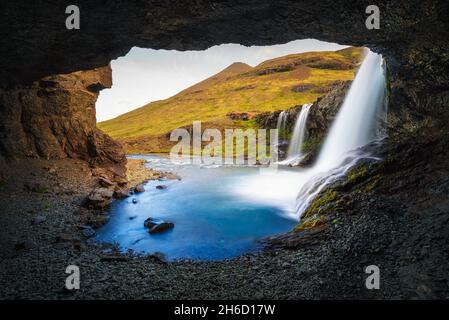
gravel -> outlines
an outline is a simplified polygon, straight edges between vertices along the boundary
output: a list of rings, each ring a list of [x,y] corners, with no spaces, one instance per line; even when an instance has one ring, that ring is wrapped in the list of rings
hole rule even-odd
[[[31,299],[355,299],[449,298],[449,278],[447,270],[449,259],[446,248],[449,237],[449,181],[443,173],[427,186],[429,192],[413,196],[414,201],[404,201],[405,194],[353,194],[353,207],[342,212],[336,212],[332,224],[315,233],[290,234],[286,237],[299,239],[296,246],[279,245],[255,254],[244,255],[235,259],[215,262],[183,261],[166,263],[161,255],[143,256],[119,253],[114,246],[93,244],[87,240],[82,228],[85,212],[80,213],[79,205],[95,183],[84,170],[82,161],[65,160],[57,163],[56,175],[41,168],[41,162],[16,167],[11,173],[17,178],[8,181],[7,187],[1,189],[0,240],[0,299],[26,298]],[[80,266],[81,289],[72,291],[65,290],[66,268],[70,265]],[[367,275],[364,271],[369,264],[380,267],[380,290],[368,290],[365,285]],[[35,192],[25,189],[20,181],[31,176],[48,186],[48,192]],[[59,168],[67,168],[66,174]]]

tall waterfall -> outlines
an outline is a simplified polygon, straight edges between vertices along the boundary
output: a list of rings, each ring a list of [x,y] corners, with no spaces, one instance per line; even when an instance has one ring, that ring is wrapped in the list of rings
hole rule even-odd
[[[302,144],[304,143],[306,124],[310,108],[312,104],[303,105],[299,114],[296,121],[294,129],[292,138],[289,145],[287,156],[287,160],[292,159],[300,159],[302,155],[301,150]]]
[[[380,137],[380,125],[386,116],[385,103],[385,79],[382,56],[368,51],[362,64],[339,111],[320,152],[317,162],[310,170],[313,175],[302,187],[297,198],[297,215],[299,219],[312,200],[327,186],[343,175],[362,158],[374,158],[359,148]]]
[[[280,137],[285,137],[286,135],[286,125],[288,114],[285,110],[283,111],[281,111],[278,117],[277,125],[277,129]]]
[[[384,117],[385,79],[381,56],[370,51],[369,50],[350,88],[331,128],[327,138],[320,153],[316,166],[322,170],[332,168],[338,166],[341,162],[343,157],[348,151],[353,150],[366,144],[376,138],[379,130],[380,119]]]
[[[275,204],[284,208],[288,216],[294,219],[299,219],[315,197],[326,187],[345,175],[359,160],[368,158],[376,159],[361,147],[380,138],[380,125],[385,119],[386,113],[384,100],[385,96],[385,79],[382,56],[368,51],[362,64],[349,90],[324,143],[317,160],[314,166],[308,169],[297,169],[279,170],[273,174],[261,174],[246,180],[235,189],[236,194],[252,200],[256,199],[264,203]],[[308,110],[303,108],[305,122]],[[297,125],[300,124],[299,116]]]

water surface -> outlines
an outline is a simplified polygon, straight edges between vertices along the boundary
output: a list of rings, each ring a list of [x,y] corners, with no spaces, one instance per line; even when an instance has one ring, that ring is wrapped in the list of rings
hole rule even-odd
[[[271,235],[286,232],[292,229],[298,223],[289,216],[288,209],[283,201],[268,201],[247,190],[240,189],[251,188],[244,182],[260,174],[258,167],[213,167],[190,165],[183,163],[173,164],[168,158],[161,156],[148,155],[133,157],[146,159],[150,167],[158,170],[175,172],[181,176],[182,180],[151,181],[146,184],[144,193],[136,194],[126,199],[114,202],[110,210],[111,220],[98,231],[95,239],[118,244],[122,250],[132,249],[137,252],[146,253],[162,252],[169,260],[184,259],[218,260],[235,257],[244,253],[258,251],[261,247],[258,240]],[[174,229],[160,234],[150,235],[143,223],[149,217],[175,223]],[[157,185],[166,185],[167,189],[163,190],[157,189]],[[133,199],[137,199],[137,203],[133,203]]]

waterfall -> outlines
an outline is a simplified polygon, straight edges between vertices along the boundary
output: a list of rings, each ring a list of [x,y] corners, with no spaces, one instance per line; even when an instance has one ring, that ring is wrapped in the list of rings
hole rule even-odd
[[[294,129],[292,138],[290,142],[287,155],[287,159],[299,159],[302,157],[301,148],[303,143],[304,143],[306,124],[310,108],[312,104],[303,105],[299,114],[296,121]]]
[[[313,175],[302,187],[297,198],[297,218],[300,218],[311,202],[324,188],[341,177],[362,158],[378,159],[364,152],[361,147],[376,139],[380,138],[380,125],[386,116],[385,103],[385,79],[382,56],[368,51],[362,64],[348,92],[325,141],[321,150],[316,164],[310,169]]]
[[[278,205],[284,209],[288,217],[298,220],[316,196],[325,188],[346,175],[349,170],[362,159],[380,160],[361,148],[367,144],[380,138],[380,125],[385,119],[386,114],[385,93],[385,78],[381,56],[368,51],[346,96],[319,154],[317,162],[310,168],[306,169],[297,168],[278,171],[272,174],[262,174],[246,179],[245,182],[235,187],[234,192],[239,196],[264,203]],[[295,127],[300,127],[302,117],[304,128],[309,108],[302,108]],[[301,136],[299,128],[294,130],[298,133],[298,142],[294,145],[299,149]]]
[[[286,135],[286,123],[288,115],[288,113],[284,110],[285,111],[281,111],[278,117],[277,126],[279,137],[285,137]]]
[[[383,69],[381,56],[370,51],[369,50],[350,88],[332,126],[318,158],[317,167],[323,169],[329,169],[338,166],[341,162],[343,157],[348,151],[353,150],[366,144],[376,138],[379,130],[379,118],[383,118],[384,109],[383,106],[385,91],[385,78]]]

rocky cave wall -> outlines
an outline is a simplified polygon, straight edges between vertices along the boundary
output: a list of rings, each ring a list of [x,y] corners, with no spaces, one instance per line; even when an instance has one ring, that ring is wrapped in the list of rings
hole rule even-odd
[[[445,1],[422,0],[375,1],[381,10],[381,30],[368,30],[365,26],[366,8],[371,2],[356,0],[247,0],[185,1],[159,0],[75,1],[81,12],[81,30],[69,30],[65,29],[65,9],[68,4],[55,0],[19,1],[0,4],[0,32],[2,44],[0,48],[0,151],[4,158],[33,156],[46,157],[78,157],[96,164],[109,164],[123,170],[124,160],[120,147],[95,128],[95,100],[100,89],[110,86],[110,71],[107,67],[111,60],[125,54],[133,46],[158,49],[199,50],[222,43],[239,43],[245,45],[268,45],[309,38],[358,46],[366,46],[384,55],[388,63],[390,91],[390,124],[393,131],[404,132],[408,135],[428,131],[439,135],[449,117],[449,52],[447,31],[449,27],[449,3]]]
[[[25,157],[51,159],[59,159],[67,157],[81,159],[87,161],[93,166],[107,167],[110,176],[120,179],[125,178],[124,166],[126,159],[120,145],[105,134],[96,128],[95,104],[100,90],[112,87],[112,71],[109,65],[86,71],[77,71],[69,74],[50,76],[45,77],[26,86],[9,89],[0,89],[0,153],[8,158],[20,159]]]

